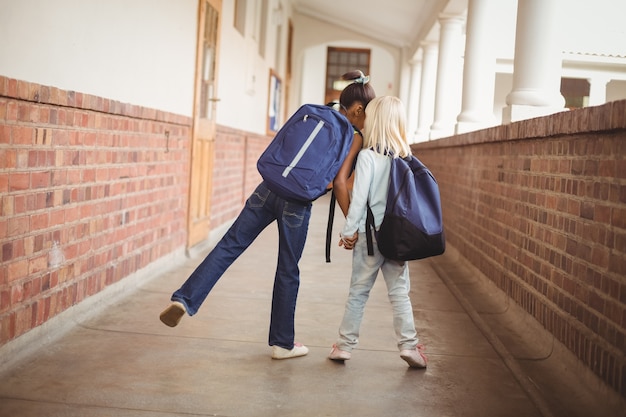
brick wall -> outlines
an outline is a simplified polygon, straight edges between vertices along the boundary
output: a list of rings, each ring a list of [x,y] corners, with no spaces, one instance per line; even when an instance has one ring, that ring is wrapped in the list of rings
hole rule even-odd
[[[47,86],[0,77],[0,240],[1,244],[0,295],[0,346],[57,315],[63,311],[184,245],[188,187],[190,118]]]
[[[440,185],[447,240],[490,280],[539,322],[612,388],[626,397],[626,100],[597,107],[582,109],[497,127],[413,146],[414,153],[432,170]]]
[[[211,209],[211,227],[217,227],[233,219],[238,215],[246,200],[262,179],[256,167],[256,161],[268,144],[271,138],[264,135],[259,135],[222,126],[218,126],[215,148],[215,155]]]

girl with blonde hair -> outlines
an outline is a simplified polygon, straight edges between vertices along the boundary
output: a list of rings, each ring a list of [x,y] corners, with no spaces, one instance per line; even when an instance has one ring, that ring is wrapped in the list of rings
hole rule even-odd
[[[382,96],[372,100],[365,109],[365,116],[363,148],[359,153],[356,164],[353,190],[346,221],[341,233],[340,246],[353,250],[351,284],[343,318],[339,328],[339,336],[328,357],[333,360],[342,361],[350,359],[352,350],[357,346],[360,326],[366,302],[380,269],[384,277],[393,311],[393,323],[401,358],[414,368],[426,368],[427,358],[422,354],[415,329],[412,306],[409,296],[410,280],[407,262],[401,262],[385,258],[378,250],[377,245],[373,245],[373,256],[368,255],[366,239],[362,238],[366,230],[366,219],[368,202],[373,214],[376,228],[380,227],[385,212],[389,180],[391,158],[405,157],[411,154],[406,135],[405,109],[400,99],[392,96]]]

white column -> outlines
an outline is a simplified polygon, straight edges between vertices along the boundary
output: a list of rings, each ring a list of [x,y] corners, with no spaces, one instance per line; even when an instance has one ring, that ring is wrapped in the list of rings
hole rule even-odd
[[[409,142],[412,143],[416,141],[418,123],[419,105],[419,98],[422,64],[420,60],[414,60],[416,59],[410,61],[410,77],[409,84],[410,82],[409,98],[407,106],[407,133]]]
[[[492,0],[469,0],[466,30],[466,39],[463,72],[463,88],[461,112],[457,118],[456,134],[477,130],[498,124],[493,114],[496,67],[496,58],[493,44],[494,26],[491,22],[492,15],[489,6],[494,4]]]
[[[439,56],[437,70],[437,79],[435,97],[435,106],[434,121],[431,127],[430,138],[434,139],[453,135],[457,116],[461,110],[462,80],[462,72],[463,62],[462,58],[463,50],[462,38],[464,18],[460,16],[442,14],[439,19],[440,25]]]
[[[606,103],[606,88],[609,81],[610,83],[610,78],[603,76],[594,76],[588,79],[588,81],[590,84],[590,89],[588,105],[593,106],[601,105]]]
[[[559,28],[559,17],[567,6],[558,0],[518,0],[513,81],[513,89],[506,98],[507,106],[503,110],[503,123],[551,114],[564,110],[565,101],[560,91],[562,56]]]
[[[417,141],[425,141],[429,139],[430,127],[433,121],[434,113],[435,90],[437,66],[438,50],[436,42],[424,42],[421,44],[422,52],[422,64],[420,88],[419,108],[418,121]]]

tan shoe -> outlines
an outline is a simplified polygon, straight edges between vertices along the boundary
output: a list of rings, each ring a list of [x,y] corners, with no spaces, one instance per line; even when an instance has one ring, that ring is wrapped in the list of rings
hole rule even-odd
[[[300,343],[294,343],[294,347],[290,350],[276,346],[272,346],[272,359],[285,359],[297,357],[306,355],[310,350],[305,346]]]
[[[178,325],[186,311],[185,307],[181,302],[175,301],[160,314],[160,320],[166,325],[170,327],[174,327]]]

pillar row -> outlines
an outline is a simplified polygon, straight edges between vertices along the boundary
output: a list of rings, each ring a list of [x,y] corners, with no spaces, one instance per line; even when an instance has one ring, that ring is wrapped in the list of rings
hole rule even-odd
[[[440,25],[439,57],[437,67],[434,120],[430,132],[430,138],[434,139],[453,135],[457,116],[459,114],[462,90],[463,46],[462,42],[464,18],[460,16],[442,14],[439,19]]]
[[[425,141],[429,139],[430,127],[433,121],[434,114],[435,91],[438,51],[436,42],[422,42],[420,47],[422,48],[422,62],[420,88],[419,103],[418,125],[416,139],[418,141]]]
[[[466,39],[463,69],[463,87],[461,112],[457,118],[456,134],[477,130],[498,124],[493,114],[493,107],[495,86],[496,64],[496,58],[492,40],[495,35],[491,20],[494,14],[489,7],[494,4],[492,0],[469,0],[466,30]]]
[[[503,112],[503,123],[551,114],[564,110],[565,101],[560,92],[560,84],[562,60],[561,55],[560,35],[558,31],[558,20],[561,13],[560,0],[518,0],[513,82],[513,88],[506,99],[507,106]]]

